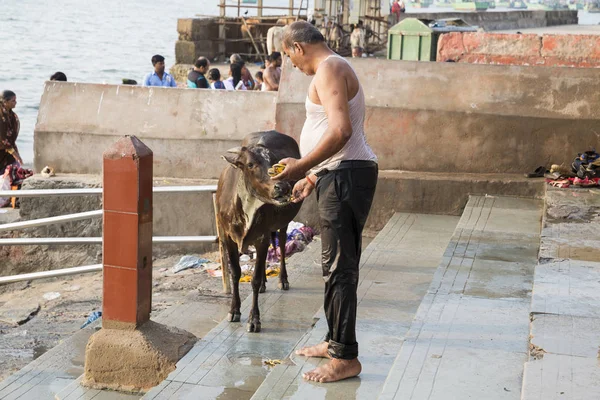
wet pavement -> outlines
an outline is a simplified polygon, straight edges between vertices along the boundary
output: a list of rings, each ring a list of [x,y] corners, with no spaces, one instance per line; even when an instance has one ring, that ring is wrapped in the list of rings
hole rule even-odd
[[[496,197],[471,196],[437,271],[387,379],[380,399],[427,399],[436,400],[459,399],[520,399],[523,366],[528,356],[529,312],[534,269],[537,261],[543,202],[538,200]]]
[[[321,342],[327,329],[322,307],[323,285],[319,269],[320,243],[313,243],[306,251],[291,258],[290,292],[276,290],[276,279],[269,283],[268,292],[260,296],[263,331],[257,334],[244,330],[250,301],[243,302],[242,323],[214,322],[212,330],[205,327],[211,324],[196,324],[196,329],[204,329],[202,340],[184,357],[166,381],[142,398],[149,399],[422,399],[438,400],[472,398],[479,399],[568,400],[600,398],[598,351],[600,344],[600,239],[600,190],[548,189],[545,207],[541,200],[480,196],[472,196],[457,226],[457,217],[397,213],[363,252],[357,327],[363,373],[358,377],[330,385],[303,381],[301,374],[329,360],[295,356],[294,349]],[[42,375],[25,384],[43,381],[47,384],[67,386],[57,399],[133,399],[137,396],[81,389],[72,375],[43,380],[44,365],[36,366]],[[181,306],[162,318],[162,323],[191,324],[194,308]],[[275,359],[282,364],[266,365]]]
[[[252,398],[254,400],[287,398],[294,399],[372,399],[380,392],[417,309],[432,279],[443,253],[458,222],[458,217],[429,215],[396,213],[363,254],[358,292],[357,338],[359,345],[359,356],[363,369],[359,377],[340,382],[324,384],[304,381],[301,374],[330,361],[326,359],[301,357],[292,353],[284,365],[277,365]],[[295,349],[316,344],[322,341],[327,331],[326,321],[322,308],[315,317],[318,321],[314,328],[306,333]]]

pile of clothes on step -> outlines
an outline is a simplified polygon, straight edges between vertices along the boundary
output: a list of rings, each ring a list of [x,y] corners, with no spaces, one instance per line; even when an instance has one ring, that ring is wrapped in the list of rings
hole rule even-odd
[[[16,190],[20,189],[21,185],[25,179],[33,175],[33,171],[30,169],[23,168],[19,165],[16,162],[7,166],[3,173],[0,177],[0,190],[6,191],[11,190]],[[11,197],[0,197],[0,207],[5,207],[11,203]],[[16,198],[12,203],[13,208],[16,207]]]
[[[529,177],[541,177],[545,177],[547,183],[554,187],[567,188],[572,186],[585,187],[594,187],[599,185],[600,179],[600,154],[593,150],[578,154],[570,166],[560,165],[553,164],[549,171],[544,167],[539,167],[534,173],[526,175]]]
[[[297,252],[302,252],[313,239],[314,235],[314,230],[311,228],[299,222],[292,222],[288,225],[287,234],[287,238],[285,246],[285,255],[288,257]],[[275,238],[275,246],[271,245],[268,250],[267,261],[270,262],[278,262],[281,256],[278,238]]]

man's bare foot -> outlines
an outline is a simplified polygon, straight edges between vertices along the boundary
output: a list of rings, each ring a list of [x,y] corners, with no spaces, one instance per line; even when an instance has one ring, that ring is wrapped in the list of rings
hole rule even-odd
[[[296,351],[296,354],[299,355],[309,357],[313,357],[330,358],[328,352],[327,353],[328,347],[328,342],[322,342],[320,344],[308,347],[305,347],[301,349]]]
[[[303,374],[304,379],[321,383],[338,381],[359,375],[362,369],[361,363],[359,362],[357,358],[351,360],[337,359],[333,358],[327,365],[322,366]]]

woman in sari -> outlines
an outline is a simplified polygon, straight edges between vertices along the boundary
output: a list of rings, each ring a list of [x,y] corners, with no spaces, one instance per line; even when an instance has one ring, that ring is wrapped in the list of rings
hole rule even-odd
[[[20,124],[18,116],[12,111],[16,107],[17,101],[16,95],[13,91],[5,90],[0,97],[0,175],[4,172],[7,166],[15,163],[22,164],[22,160],[19,154],[16,142],[20,128]]]

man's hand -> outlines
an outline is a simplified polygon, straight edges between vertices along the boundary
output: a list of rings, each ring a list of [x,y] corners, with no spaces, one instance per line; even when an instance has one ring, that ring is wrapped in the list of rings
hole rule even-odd
[[[300,179],[304,177],[307,170],[301,164],[300,160],[293,158],[286,158],[279,161],[279,164],[283,164],[287,167],[279,174],[270,179],[277,180],[295,180]]]
[[[311,194],[315,187],[305,178],[297,182],[292,190],[292,194],[293,198],[292,202],[297,203],[303,200]]]

